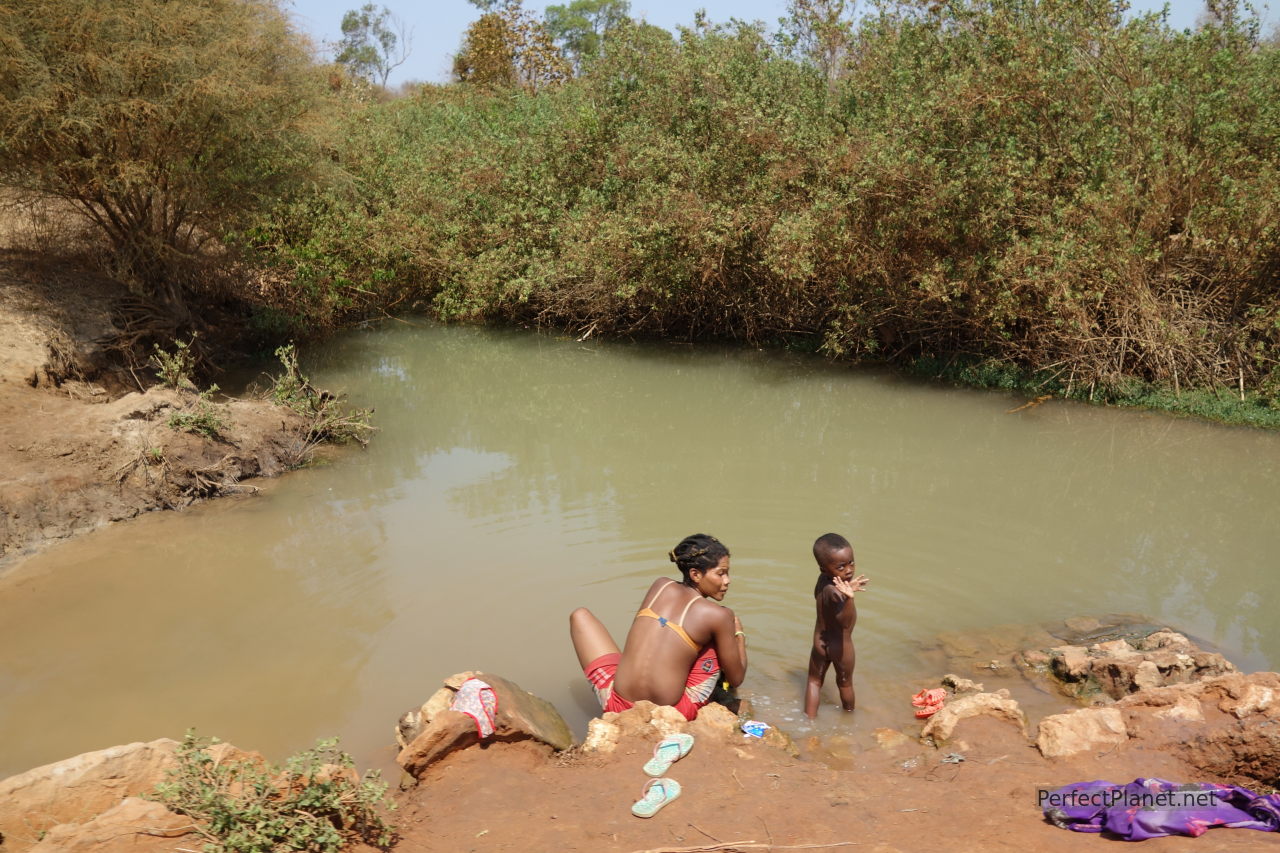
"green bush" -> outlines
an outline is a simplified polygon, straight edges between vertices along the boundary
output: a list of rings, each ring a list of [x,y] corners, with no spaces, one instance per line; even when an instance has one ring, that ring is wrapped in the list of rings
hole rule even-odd
[[[149,363],[157,372],[164,386],[177,390],[195,391],[196,387],[193,378],[196,367],[196,358],[192,347],[196,340],[196,334],[188,341],[174,340],[174,352],[170,353],[155,343],[153,353],[149,359]]]
[[[334,162],[345,179],[283,207],[254,231],[256,243],[295,273],[306,298],[336,314],[426,303],[443,319],[517,322],[607,333],[784,344],[844,358],[960,360],[1039,377],[1069,396],[1120,397],[1133,381],[1163,387],[1268,391],[1280,354],[1280,50],[1257,37],[1257,20],[1228,0],[1197,30],[1173,31],[1159,15],[1126,16],[1114,0],[948,0],[936,3],[882,3],[841,35],[843,62],[797,55],[797,39],[775,44],[754,26],[697,24],[676,36],[634,22],[611,29],[607,50],[565,84],[537,90],[426,86],[415,96],[354,111],[335,142]]]
[[[208,840],[204,850],[214,853],[272,853],[279,851],[313,851],[334,853],[355,840],[386,848],[394,839],[394,828],[383,820],[381,808],[392,806],[384,800],[386,785],[371,771],[358,781],[352,779],[352,757],[336,749],[337,739],[318,741],[315,747],[289,758],[283,768],[249,760],[216,761],[208,750],[218,739],[198,738],[189,730],[177,752],[178,764],[157,787],[152,797],[174,811],[191,817],[200,833]]]
[[[307,418],[308,426],[303,448],[299,453],[298,463],[307,461],[313,448],[324,442],[339,443],[355,442],[364,447],[375,428],[371,424],[373,409],[352,409],[345,405],[341,396],[315,387],[301,371],[295,344],[289,344],[277,348],[275,354],[285,370],[272,380],[272,386],[268,394],[275,403],[285,406]]]
[[[191,394],[188,402],[181,408],[173,410],[168,417],[166,425],[175,430],[190,432],[211,439],[219,439],[228,425],[215,404],[209,398],[219,390],[217,385],[213,385],[207,390]]]

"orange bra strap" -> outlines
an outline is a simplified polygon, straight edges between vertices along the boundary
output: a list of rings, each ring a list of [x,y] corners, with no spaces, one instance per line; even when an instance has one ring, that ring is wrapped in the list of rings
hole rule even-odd
[[[686,605],[682,612],[677,624],[682,625],[688,611],[692,605],[694,603],[699,600],[700,596],[695,595]]]
[[[667,626],[675,631],[690,647],[696,651],[700,650],[700,646],[690,637],[682,626],[673,622],[667,621]]]

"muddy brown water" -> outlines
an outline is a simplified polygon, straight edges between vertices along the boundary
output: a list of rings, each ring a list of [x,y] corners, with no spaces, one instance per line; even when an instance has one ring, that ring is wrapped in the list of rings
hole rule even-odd
[[[8,569],[0,581],[0,776],[113,743],[181,736],[189,726],[279,759],[323,736],[338,735],[362,765],[389,765],[394,721],[454,671],[487,668],[554,702],[580,734],[594,709],[567,637],[567,613],[577,605],[590,606],[621,639],[649,581],[671,568],[664,554],[685,534],[702,530],[720,536],[733,551],[733,585],[725,602],[739,613],[750,638],[750,670],[745,688],[761,716],[802,737],[815,733],[865,745],[874,726],[911,727],[909,696],[954,663],[935,648],[938,633],[1002,635],[989,629],[1122,611],[1172,625],[1214,645],[1247,670],[1279,664],[1280,435],[1056,402],[1011,414],[1018,396],[949,388],[776,352],[575,341],[517,332],[398,323],[345,335],[309,358],[314,379],[376,409],[381,432],[369,449],[271,483],[257,495],[144,518],[62,544]],[[859,598],[857,713],[843,716],[829,693],[817,724],[805,723],[798,710],[813,620],[811,541],[829,529],[849,535],[872,586]],[[988,688],[1013,684],[1008,673],[989,673]]]

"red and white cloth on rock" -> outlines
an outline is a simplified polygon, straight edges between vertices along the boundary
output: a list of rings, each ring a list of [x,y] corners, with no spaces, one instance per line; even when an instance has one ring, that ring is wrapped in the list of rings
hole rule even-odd
[[[495,732],[495,719],[497,708],[497,697],[492,687],[482,680],[475,678],[469,678],[459,688],[450,706],[451,710],[459,711],[472,717],[476,724],[480,739],[486,738]]]

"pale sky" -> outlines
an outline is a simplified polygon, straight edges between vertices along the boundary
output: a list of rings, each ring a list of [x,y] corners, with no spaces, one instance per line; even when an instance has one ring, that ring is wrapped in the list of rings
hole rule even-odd
[[[464,0],[372,0],[378,7],[385,6],[412,30],[412,53],[406,62],[392,73],[388,84],[394,86],[406,81],[448,82],[452,54],[457,50],[466,27],[480,15],[479,10]],[[691,25],[697,8],[704,8],[712,22],[723,23],[733,18],[764,21],[773,29],[785,10],[785,0],[712,0],[699,4],[678,3],[673,0],[631,0],[631,16],[671,30],[680,25]],[[336,41],[341,36],[340,23],[346,11],[359,7],[369,0],[284,0],[302,29],[320,43]],[[1191,27],[1204,8],[1204,0],[1172,0],[1168,4],[1170,25],[1179,29]],[[1167,5],[1161,0],[1131,0],[1134,11],[1158,10]],[[526,8],[540,13],[550,3],[526,0]],[[1264,9],[1266,21],[1275,21],[1275,15]]]

